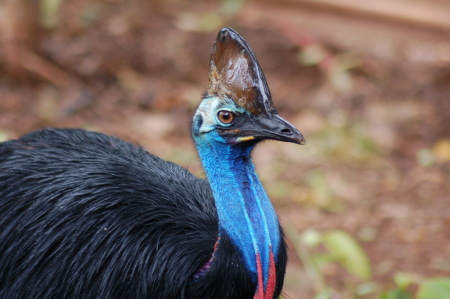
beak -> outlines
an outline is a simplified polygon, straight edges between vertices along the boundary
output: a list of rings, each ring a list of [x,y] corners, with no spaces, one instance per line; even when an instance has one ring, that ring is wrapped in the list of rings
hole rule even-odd
[[[272,114],[271,117],[266,117],[268,116],[263,114],[258,116],[253,117],[241,125],[236,141],[241,142],[253,140],[260,140],[269,139],[300,144],[305,144],[305,140],[300,131],[287,121],[282,118],[277,114]]]

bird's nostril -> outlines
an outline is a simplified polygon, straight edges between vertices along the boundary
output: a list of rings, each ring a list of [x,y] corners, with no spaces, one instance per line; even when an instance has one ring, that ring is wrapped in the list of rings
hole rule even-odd
[[[293,132],[289,129],[287,128],[284,129],[283,130],[282,128],[281,133],[285,134],[289,134]]]

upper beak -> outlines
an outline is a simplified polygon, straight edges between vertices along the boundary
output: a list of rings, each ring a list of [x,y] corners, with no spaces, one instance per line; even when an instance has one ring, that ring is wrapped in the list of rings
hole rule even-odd
[[[251,140],[256,140],[271,139],[285,142],[289,142],[299,144],[305,144],[305,140],[300,131],[287,121],[282,118],[277,114],[274,114],[269,117],[263,114],[263,115],[255,117],[240,128],[239,136],[235,141],[241,142]]]

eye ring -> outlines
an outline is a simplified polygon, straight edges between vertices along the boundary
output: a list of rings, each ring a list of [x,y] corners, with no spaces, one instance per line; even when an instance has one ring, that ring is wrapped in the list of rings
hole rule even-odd
[[[220,110],[217,115],[218,118],[221,123],[226,124],[230,124],[234,121],[235,117],[234,113],[230,111],[226,110]]]

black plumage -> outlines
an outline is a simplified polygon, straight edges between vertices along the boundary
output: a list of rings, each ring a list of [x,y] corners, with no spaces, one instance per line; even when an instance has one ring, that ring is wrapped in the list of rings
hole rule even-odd
[[[214,266],[205,276],[195,280],[192,276],[211,258],[217,238],[218,218],[208,182],[194,176],[182,167],[163,160],[133,145],[114,137],[78,129],[48,129],[25,135],[21,139],[0,143],[0,298],[213,298],[252,298],[257,287],[246,273],[237,248],[232,245],[225,232],[221,232],[220,246],[214,256]],[[283,240],[281,253],[277,265],[278,282],[277,297],[281,289],[286,259],[286,248]]]

